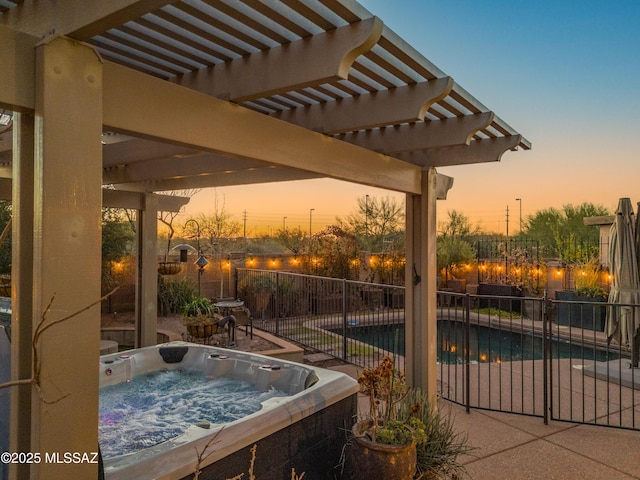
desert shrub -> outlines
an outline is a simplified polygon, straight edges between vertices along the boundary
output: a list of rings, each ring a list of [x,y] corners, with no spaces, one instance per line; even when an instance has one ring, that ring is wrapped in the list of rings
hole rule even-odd
[[[458,479],[468,476],[464,466],[460,464],[460,457],[472,452],[474,448],[468,444],[468,439],[467,435],[455,431],[453,418],[449,415],[443,415],[420,389],[409,390],[407,395],[402,401],[399,409],[409,410],[419,404],[421,409],[414,415],[422,421],[427,440],[417,446],[417,478],[426,479]]]
[[[196,295],[197,288],[193,282],[187,278],[183,278],[174,280],[163,276],[159,276],[158,293],[160,308],[160,313],[163,315],[173,314],[182,312],[185,305],[189,303]]]

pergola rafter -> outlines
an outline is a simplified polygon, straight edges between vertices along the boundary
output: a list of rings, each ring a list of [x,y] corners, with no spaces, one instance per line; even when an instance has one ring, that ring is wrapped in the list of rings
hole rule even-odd
[[[521,135],[514,135],[506,137],[492,138],[469,141],[469,145],[460,145],[440,147],[429,150],[407,152],[396,155],[396,157],[424,167],[437,167],[451,165],[463,165],[467,164],[495,162],[500,161],[503,154],[508,151],[516,149],[522,140]]]
[[[413,123],[370,130],[361,131],[340,135],[336,138],[376,151],[396,157],[403,152],[418,152],[445,146],[461,145],[459,146],[469,145],[472,138],[478,131],[490,125],[493,119],[493,112],[451,118],[441,121],[413,122]]]
[[[443,78],[395,88],[378,92],[374,95],[364,95],[343,99],[339,102],[329,102],[317,104],[305,109],[290,109],[277,112],[271,115],[315,131],[330,134],[356,132],[361,130],[424,120],[427,111],[432,104],[440,100],[450,93],[454,83],[450,77]]]

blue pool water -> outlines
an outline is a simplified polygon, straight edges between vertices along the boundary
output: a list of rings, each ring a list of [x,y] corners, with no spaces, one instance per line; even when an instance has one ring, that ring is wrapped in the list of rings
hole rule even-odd
[[[469,358],[471,363],[483,363],[543,359],[542,338],[529,332],[519,333],[476,325],[470,325],[470,345]],[[404,325],[353,326],[347,329],[348,337],[401,355],[405,354],[404,335]],[[447,364],[464,363],[464,326],[460,321],[440,320],[437,328],[438,362]],[[560,340],[551,342],[551,358],[578,358],[588,360],[606,361],[620,358],[616,353],[581,346]],[[397,349],[394,345],[396,336],[398,340]],[[338,334],[342,330],[333,330]]]
[[[200,372],[174,370],[141,375],[130,381],[102,388],[100,392],[99,421],[99,440],[103,455],[108,458],[134,452],[157,444],[182,434],[188,427],[204,420],[211,424],[232,422],[257,411],[261,408],[261,403],[272,397],[287,396],[285,392],[276,390],[260,391],[250,382],[225,378],[208,379]]]

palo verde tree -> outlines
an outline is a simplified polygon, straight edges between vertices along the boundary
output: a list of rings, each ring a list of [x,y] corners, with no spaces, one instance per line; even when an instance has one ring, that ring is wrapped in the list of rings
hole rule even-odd
[[[385,241],[394,240],[396,248],[403,248],[405,213],[403,204],[391,196],[387,196],[380,198],[366,195],[357,198],[356,210],[344,218],[337,218],[337,225],[340,229],[357,237],[360,241],[362,249],[374,252],[382,252],[385,248]]]
[[[276,239],[286,250],[296,256],[302,254],[306,248],[309,252],[309,239],[307,234],[300,227],[288,229],[290,228],[281,229],[276,232]]]
[[[200,242],[203,253],[214,254],[227,253],[231,251],[232,244],[242,231],[242,224],[233,217],[230,213],[226,211],[224,199],[220,202],[216,193],[214,201],[214,211],[207,213],[201,213],[195,218],[196,222],[190,222],[187,220],[181,230],[183,238],[196,239],[198,232],[198,225],[200,228]]]
[[[538,241],[544,256],[558,258],[568,262],[589,259],[597,255],[599,247],[599,232],[597,227],[585,225],[583,219],[586,217],[611,215],[609,210],[604,207],[590,203],[583,203],[579,205],[564,205],[562,209],[550,208],[541,210],[528,217],[523,226],[523,231],[526,236]]]
[[[479,227],[473,225],[467,216],[456,210],[451,210],[447,212],[447,220],[439,224],[438,229],[438,234],[443,237],[456,237],[468,241],[474,236],[480,233]]]
[[[452,277],[453,270],[461,265],[474,262],[476,259],[476,253],[470,241],[471,236],[478,234],[479,229],[473,226],[468,218],[463,214],[455,210],[452,210],[447,213],[447,221],[441,222],[439,226],[439,230],[437,240],[437,263],[438,271],[445,270],[445,281]]]

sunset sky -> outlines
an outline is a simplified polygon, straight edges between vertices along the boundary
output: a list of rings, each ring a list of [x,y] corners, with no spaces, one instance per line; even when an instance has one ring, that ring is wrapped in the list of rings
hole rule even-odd
[[[517,231],[521,198],[523,218],[541,209],[585,202],[600,204],[614,211],[620,197],[630,197],[634,205],[640,201],[640,162],[633,146],[640,135],[640,1],[550,0],[531,1],[517,0],[406,0],[395,2],[384,0],[360,0],[361,4],[506,122],[532,142],[532,151],[506,152],[499,163],[441,168],[437,170],[456,179],[446,201],[438,202],[439,218],[443,218],[448,210],[457,209],[486,231],[504,233],[508,206],[510,232]],[[280,229],[286,216],[286,226],[309,230],[309,211],[313,208],[313,231],[355,210],[356,197],[392,195],[404,202],[404,195],[331,180],[315,180],[292,183],[219,188],[214,190],[229,212],[240,222],[246,210],[248,233]],[[193,197],[186,215],[213,211],[214,189],[208,189]]]

